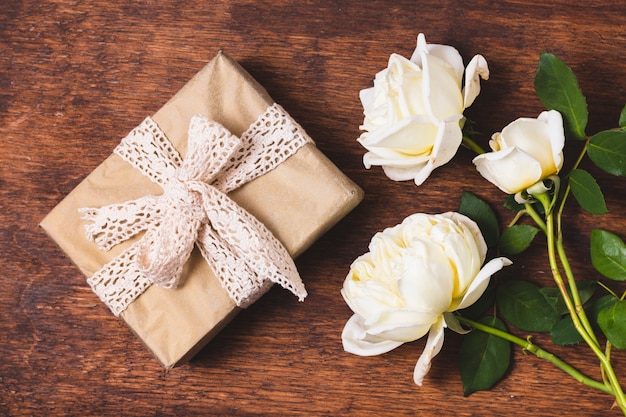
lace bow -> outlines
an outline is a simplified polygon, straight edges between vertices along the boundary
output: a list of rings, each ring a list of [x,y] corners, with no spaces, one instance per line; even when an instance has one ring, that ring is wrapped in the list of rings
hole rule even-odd
[[[278,105],[274,103],[239,139],[221,125],[202,116],[193,116],[189,126],[187,155],[183,160],[150,116],[124,138],[114,152],[162,187],[164,194],[157,196],[150,195],[134,200],[102,207],[80,209],[84,219],[87,238],[106,251],[144,230],[142,237],[87,280],[94,291],[116,316],[153,283],[166,288],[174,288],[179,284],[185,264],[195,245],[234,302],[241,307],[249,306],[274,282],[294,293],[302,301],[307,294],[292,259],[285,248],[261,222],[229,198],[226,193],[273,169],[311,140],[301,127]]]

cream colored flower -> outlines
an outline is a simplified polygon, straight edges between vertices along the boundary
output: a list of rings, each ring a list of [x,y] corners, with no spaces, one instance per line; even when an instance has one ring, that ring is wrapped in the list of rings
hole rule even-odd
[[[563,149],[565,140],[562,116],[558,111],[553,110],[542,112],[536,119],[530,118],[520,118],[506,126],[501,133],[495,133],[490,142],[493,152],[482,154],[474,158],[473,162],[480,174],[503,191],[509,194],[516,194],[528,189],[542,180],[559,172],[563,164]]]
[[[390,179],[398,181],[413,179],[418,186],[425,181],[433,170],[451,160],[462,141],[463,110],[470,106],[480,91],[480,78],[488,79],[489,72],[486,60],[480,55],[476,55],[465,69],[460,55],[456,49],[448,45],[427,44],[423,34],[419,34],[416,48],[410,60],[396,54],[391,55],[387,67],[376,75],[373,87],[359,92],[365,115],[361,129],[365,131],[358,140],[368,150],[363,159],[366,168],[376,165],[382,166],[385,173]],[[465,71],[465,80],[462,86]]]
[[[480,297],[488,285],[491,275],[512,262],[505,258],[496,258],[484,265],[487,249],[484,239],[476,223],[460,213],[448,212],[440,215],[415,214],[408,217],[400,224],[376,234],[371,240],[368,252],[355,260],[345,280],[341,294],[354,313],[345,325],[342,335],[344,349],[348,352],[363,356],[378,355],[389,351],[403,344],[420,338],[428,333],[426,347],[416,365],[414,376],[415,383],[420,385],[429,369],[431,360],[442,348],[444,327],[460,327],[451,312],[468,307]]]

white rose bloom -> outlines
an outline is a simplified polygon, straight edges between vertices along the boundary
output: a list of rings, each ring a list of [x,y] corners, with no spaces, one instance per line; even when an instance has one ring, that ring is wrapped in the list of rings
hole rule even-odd
[[[563,150],[565,139],[562,116],[557,110],[543,111],[536,119],[530,118],[520,118],[506,126],[500,133],[495,133],[490,143],[493,152],[482,154],[474,158],[473,162],[480,174],[503,191],[509,194],[516,194],[531,187],[547,177],[558,174],[563,164]]]
[[[358,140],[368,150],[363,159],[366,168],[376,165],[382,166],[385,173],[392,180],[401,181],[413,179],[418,186],[426,180],[434,169],[450,161],[455,154],[462,141],[463,110],[470,106],[480,91],[480,78],[488,79],[489,72],[486,60],[480,55],[476,55],[465,69],[460,55],[456,49],[448,45],[427,44],[423,34],[419,34],[416,48],[410,60],[396,54],[391,55],[387,68],[375,75],[374,87],[359,92],[365,115],[361,129],[365,131]],[[465,80],[462,86],[465,71]]]
[[[417,363],[414,374],[415,383],[420,385],[429,369],[431,360],[442,348],[444,327],[459,328],[458,322],[448,313],[471,306],[483,293],[488,285],[491,275],[512,262],[505,258],[495,258],[482,267],[488,249],[476,223],[460,213],[449,212],[439,215],[417,214],[409,216],[400,224],[376,234],[371,241],[368,252],[355,260],[345,280],[341,294],[354,314],[345,325],[342,335],[344,349],[348,352],[364,356],[378,355],[429,334],[425,349]]]

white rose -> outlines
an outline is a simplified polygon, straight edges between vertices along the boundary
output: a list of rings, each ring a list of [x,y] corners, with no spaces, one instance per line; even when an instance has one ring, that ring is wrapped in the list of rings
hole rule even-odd
[[[473,162],[480,174],[503,191],[509,194],[516,194],[529,188],[546,178],[559,172],[563,164],[563,150],[565,139],[562,116],[558,111],[553,110],[542,112],[537,119],[529,118],[520,118],[506,126],[501,133],[495,133],[490,143],[493,152],[482,154],[474,158]]]
[[[429,369],[431,360],[442,348],[444,327],[460,327],[452,315],[448,313],[471,306],[482,294],[488,285],[491,275],[512,262],[505,258],[495,258],[482,267],[487,250],[484,239],[476,223],[460,213],[449,212],[439,215],[417,214],[409,216],[400,224],[376,234],[371,241],[368,252],[354,261],[344,283],[341,293],[354,314],[345,325],[342,335],[344,349],[348,352],[364,356],[376,355],[387,352],[403,344],[420,338],[429,333],[425,349],[417,363],[414,374],[415,383],[420,385]]]
[[[358,140],[368,150],[363,159],[366,168],[376,165],[382,166],[385,173],[390,179],[398,181],[413,179],[418,186],[427,178],[434,169],[450,161],[455,154],[462,141],[463,110],[470,106],[480,91],[480,78],[488,79],[489,72],[486,60],[477,54],[465,69],[460,55],[456,49],[448,45],[427,44],[423,34],[419,34],[416,48],[410,60],[396,54],[391,55],[387,68],[375,75],[374,87],[359,92],[365,115],[361,129],[365,131]],[[465,75],[464,88],[462,84],[464,71]]]

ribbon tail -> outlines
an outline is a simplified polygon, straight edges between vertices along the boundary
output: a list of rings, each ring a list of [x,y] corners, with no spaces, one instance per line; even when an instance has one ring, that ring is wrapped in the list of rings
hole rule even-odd
[[[196,244],[201,254],[220,282],[221,286],[228,294],[238,307],[245,308],[252,304],[272,286],[271,281],[267,281],[259,280],[247,264],[245,259],[239,257],[233,252],[229,246],[212,228],[207,225],[201,229]]]
[[[107,251],[116,245],[149,228],[156,221],[155,210],[155,205],[158,197],[153,196],[146,196],[135,200],[131,200],[123,203],[113,204],[97,208],[79,208],[78,211],[82,214],[81,219],[87,222],[85,225],[85,233],[87,239],[96,243],[100,250]]]
[[[204,206],[210,222],[204,228],[200,240],[207,249],[206,257],[212,257],[214,253],[209,247],[217,250],[219,254],[213,260],[222,259],[227,262],[237,261],[246,265],[248,281],[257,283],[248,285],[259,287],[266,281],[277,283],[297,296],[299,300],[303,301],[307,293],[293,260],[284,246],[259,220],[238,205],[223,193],[213,187],[207,187],[207,196],[204,200]],[[220,264],[216,270],[223,274],[232,264]],[[237,266],[237,269],[243,270],[244,266]],[[227,281],[226,288],[231,287]],[[213,228],[215,234],[209,229]]]
[[[116,317],[128,307],[131,303],[149,287],[152,283],[141,269],[137,267],[136,258],[138,241],[137,242],[105,265],[87,280],[93,291],[110,309]]]

